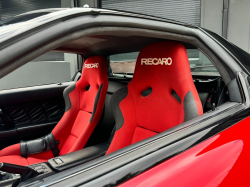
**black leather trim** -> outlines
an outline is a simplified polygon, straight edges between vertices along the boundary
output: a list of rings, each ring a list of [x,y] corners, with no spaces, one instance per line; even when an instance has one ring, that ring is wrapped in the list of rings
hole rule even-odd
[[[59,121],[59,119],[63,116],[65,107],[63,98],[59,98],[57,99],[49,100],[33,102],[34,103],[26,103],[24,104],[11,106],[2,108],[2,112],[4,112],[4,116],[9,119],[10,122],[13,122],[13,125],[17,125],[17,127],[23,125],[30,126],[28,125],[39,124],[43,124],[43,123]]]
[[[207,92],[198,92],[200,100],[201,100],[202,106],[204,108],[206,102],[208,97],[209,97],[209,93]]]
[[[2,110],[6,111],[6,112],[11,118],[14,123],[18,125],[25,124],[32,124],[32,121],[30,119],[28,114],[25,109],[22,105],[16,105],[14,106],[6,107]]]
[[[144,91],[142,92],[142,96],[145,97],[151,94],[152,92],[152,88],[150,87],[148,88]]]
[[[63,98],[62,99],[58,99],[42,101],[40,103],[45,112],[46,116],[48,117],[49,121],[59,121],[63,115],[65,110],[65,102]]]
[[[55,170],[57,171],[61,171],[72,167],[78,165],[82,164],[89,161],[99,157],[105,155],[106,152],[109,146],[109,144],[108,144],[102,143],[104,144],[100,144],[82,149],[77,151],[53,158],[48,160],[48,164]],[[57,161],[58,160],[62,163],[58,163]]]
[[[236,78],[234,79],[228,83],[227,88],[228,86],[229,97],[231,102],[237,102],[242,103],[242,100],[240,92],[238,82],[237,84],[237,80]]]
[[[84,89],[87,91],[90,89],[90,85],[89,85]]]
[[[110,94],[113,94],[114,93],[128,84],[129,80],[128,82],[120,82],[120,80],[118,80],[114,79],[114,80],[109,78],[109,80],[108,91],[106,91]]]
[[[64,89],[63,94],[64,99],[65,103],[65,112],[69,110],[71,107],[71,102],[69,97],[69,93],[73,91],[75,88],[76,84],[74,82],[73,84]]]
[[[38,139],[27,141],[22,141],[20,142],[20,146],[21,156],[26,158],[27,156],[31,154],[40,153],[46,151],[51,150],[54,156],[55,157],[59,155],[59,150],[57,146],[57,144],[52,133],[51,133],[47,135]]]
[[[46,130],[48,130],[48,129],[52,130],[57,124],[59,122],[50,122],[46,123],[40,124],[33,125],[35,124],[29,125],[18,125],[20,126],[16,127],[16,131],[21,134],[34,134],[34,132],[44,131],[51,132]]]
[[[31,103],[25,104],[23,106],[25,110],[30,118],[32,122],[33,123],[37,124],[38,123],[43,123],[49,121],[49,120],[45,112],[45,111],[40,104],[41,103],[36,102],[35,103]]]
[[[183,105],[185,118],[184,116],[184,122],[194,118],[198,116],[198,111],[195,100],[194,99],[193,95],[191,91],[190,91],[185,95]]]
[[[3,108],[9,106],[35,102],[40,101],[53,99],[57,98],[58,100],[60,95],[60,100],[62,97],[62,93],[64,89],[73,83],[74,82],[67,82],[65,83],[60,84],[62,85],[54,84],[37,86],[21,88],[6,90],[4,90],[0,91],[0,108]]]
[[[115,117],[116,127],[116,131],[120,129],[123,125],[124,123],[124,119],[123,115],[119,106],[120,102],[128,95],[128,90],[127,86],[126,86],[122,88],[113,94],[110,101],[110,107],[113,113],[114,119]]]
[[[115,134],[116,129],[115,126],[111,132],[110,136],[107,142],[105,142],[109,145],[110,145],[112,141]]]
[[[103,85],[104,84],[101,84],[98,89],[95,99],[93,111],[91,117],[89,121],[91,123],[94,117],[97,107],[99,101],[100,95]]]
[[[181,103],[181,99],[177,93],[176,94],[175,90],[172,90],[172,94],[175,99],[180,103]]]
[[[20,181],[12,181],[9,183],[5,184],[1,183],[1,185],[2,186],[18,186],[19,182],[22,182],[31,178],[33,178],[39,175],[39,173],[35,170],[29,167],[28,167],[12,164],[2,162],[0,165],[0,170],[5,172],[8,173],[20,174]],[[4,180],[0,181],[2,182]]]

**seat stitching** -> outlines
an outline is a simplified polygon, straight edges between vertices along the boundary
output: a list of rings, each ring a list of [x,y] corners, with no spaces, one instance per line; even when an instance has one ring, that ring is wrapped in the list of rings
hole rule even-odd
[[[78,139],[79,138],[71,133],[70,135],[71,135]]]
[[[159,132],[151,130],[152,129],[148,129],[139,125],[136,127],[139,127],[146,130],[157,133],[159,133]]]

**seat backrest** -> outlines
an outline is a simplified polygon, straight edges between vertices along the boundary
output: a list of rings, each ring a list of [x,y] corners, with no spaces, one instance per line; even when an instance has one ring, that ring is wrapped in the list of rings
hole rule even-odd
[[[59,155],[70,153],[83,148],[87,141],[100,119],[102,114],[106,95],[108,86],[107,67],[107,58],[100,56],[95,56],[87,59],[84,63],[84,65],[81,78],[74,84],[70,86],[64,90],[65,112],[63,116],[52,132],[54,136],[55,140],[60,142],[58,146],[60,151]]]
[[[134,75],[130,83],[125,87],[114,93],[111,99],[111,106],[116,122],[116,131],[111,144],[107,152],[107,154],[157,134],[195,117],[203,113],[201,102],[196,89],[194,85],[189,65],[187,53],[185,48],[182,43],[171,41],[165,41],[152,44],[142,49],[137,59]]]

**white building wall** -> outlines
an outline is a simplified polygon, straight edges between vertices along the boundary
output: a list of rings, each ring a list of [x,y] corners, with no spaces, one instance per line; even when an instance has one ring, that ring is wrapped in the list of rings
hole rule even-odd
[[[24,65],[7,75],[0,79],[0,91],[3,90],[17,88],[21,88],[25,87],[43,85],[47,84],[56,83],[66,82],[71,80],[72,75],[70,71],[71,62],[51,62],[47,61],[49,62],[31,62]]]
[[[250,0],[229,0],[228,24],[227,40],[231,42],[248,52],[250,52]],[[202,0],[201,16],[202,16],[201,22],[201,26],[214,32],[220,35],[222,35],[222,24],[223,4],[223,0]]]
[[[250,52],[250,0],[230,0],[229,9],[228,29],[228,36],[227,36],[229,41],[235,44],[244,50],[248,52]]]
[[[77,55],[75,54],[64,53],[64,61],[59,62],[52,58],[47,61],[33,62],[29,62],[21,67],[12,72],[4,77],[0,79],[0,91],[2,90],[16,88],[48,84],[52,83],[56,83],[70,81],[73,76],[77,70]],[[61,7],[72,7],[73,0],[61,0]]]
[[[220,35],[222,34],[222,16],[223,4],[223,0],[201,0],[201,27],[205,28],[214,32]]]

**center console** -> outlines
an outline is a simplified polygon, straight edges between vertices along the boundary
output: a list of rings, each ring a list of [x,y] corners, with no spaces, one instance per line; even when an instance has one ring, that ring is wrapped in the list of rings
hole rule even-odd
[[[110,144],[103,143],[101,144],[85,148],[81,150],[77,151],[50,159],[46,162],[26,166],[22,166],[5,163],[0,163],[0,186],[7,187],[7,186],[12,187],[18,186],[22,182],[31,179],[30,181],[35,180],[51,175],[56,172],[59,172],[89,161],[102,156],[105,154]]]
[[[6,172],[0,171],[0,186],[12,186],[12,184],[18,182],[20,179],[20,174],[14,174]]]
[[[89,161],[102,156],[105,155],[106,152],[109,146],[109,145],[104,143],[102,144],[101,144],[85,148],[81,150],[70,153],[60,156],[53,158],[48,160],[48,163],[51,167],[54,170],[59,172],[64,170]]]
[[[17,186],[19,183],[24,181],[30,178],[33,178],[39,176],[44,177],[53,173],[53,171],[48,164],[44,162],[45,163],[40,163],[32,165],[26,166],[22,166],[5,163],[1,163],[0,166],[0,186]]]
[[[52,170],[47,163],[43,162],[45,163],[40,163],[32,165],[26,166],[34,170],[40,174],[38,175],[45,175],[49,173],[54,172]]]

